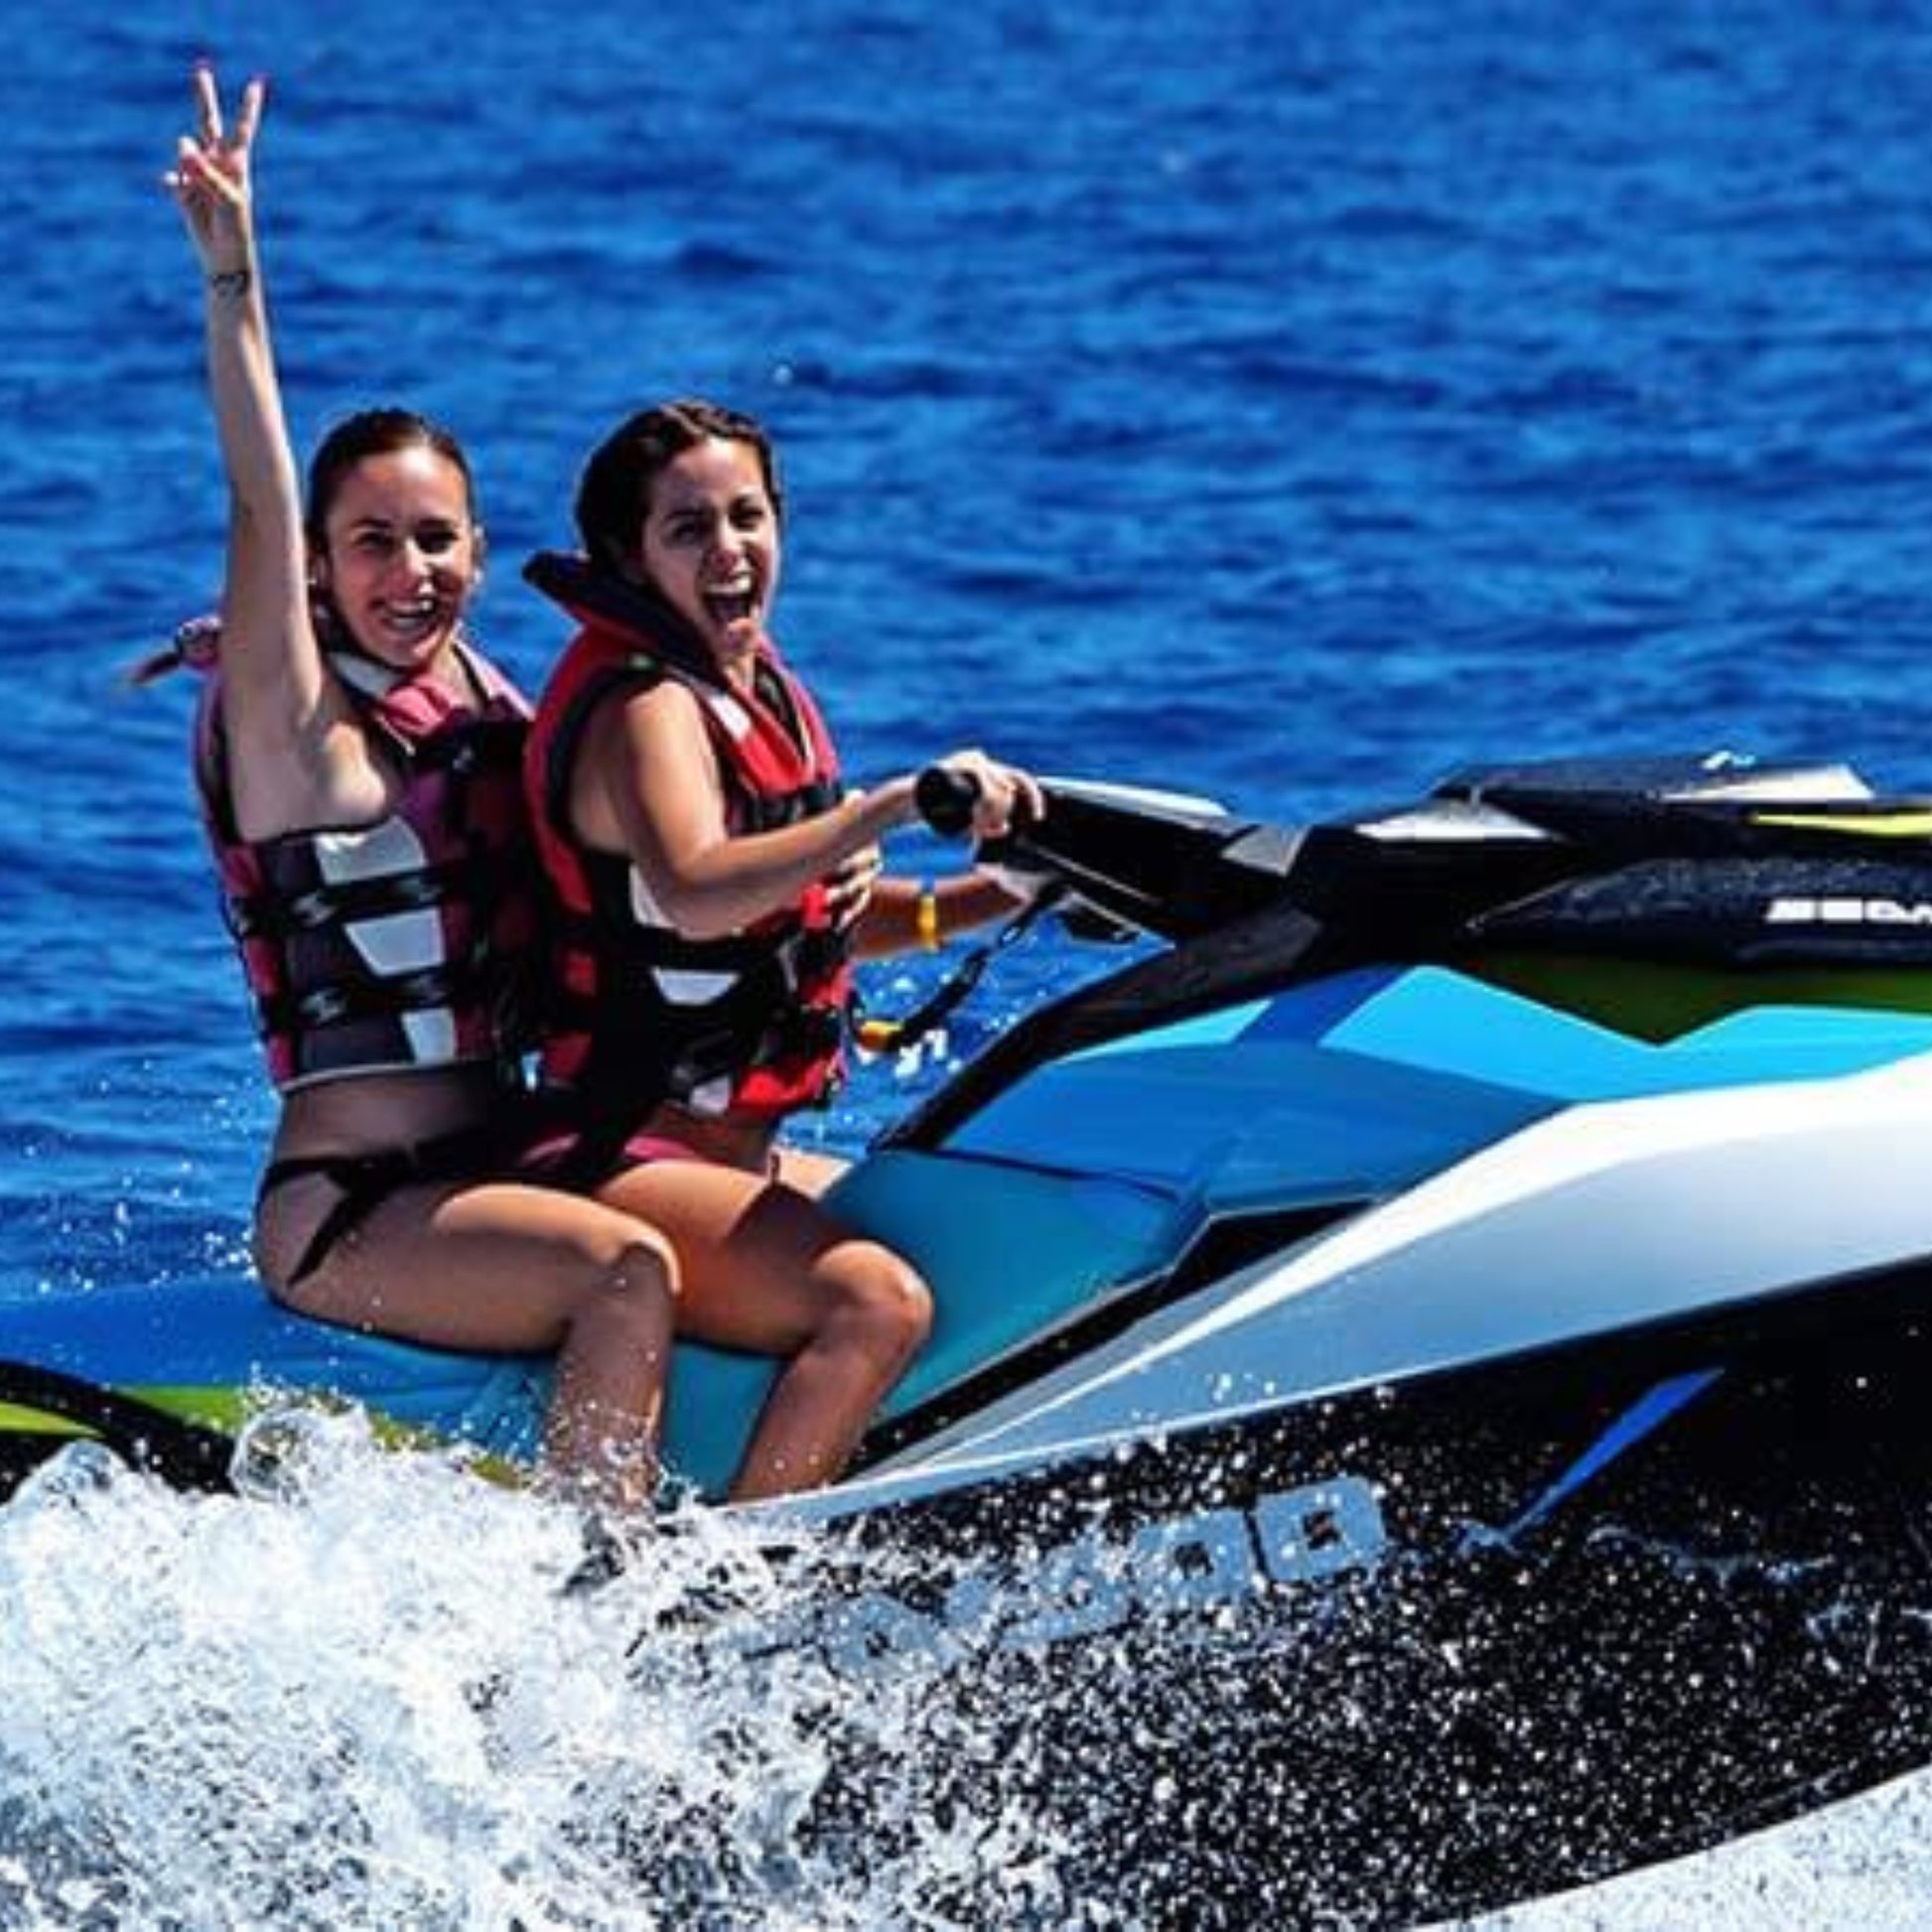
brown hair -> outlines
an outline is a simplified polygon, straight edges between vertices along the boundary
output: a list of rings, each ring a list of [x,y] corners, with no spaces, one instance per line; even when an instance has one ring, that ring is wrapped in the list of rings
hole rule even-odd
[[[305,527],[311,547],[319,554],[326,549],[326,518],[348,473],[364,459],[425,447],[450,462],[461,476],[472,522],[477,520],[476,487],[468,458],[454,434],[436,422],[408,409],[385,407],[356,412],[334,425],[314,452],[309,468]]]
[[[762,425],[749,415],[699,399],[680,399],[635,412],[598,447],[583,470],[574,512],[582,544],[595,565],[613,574],[628,576],[639,528],[648,512],[652,488],[658,476],[677,457],[706,440],[742,442],[756,450],[767,493],[781,521],[783,500],[773,443]]]

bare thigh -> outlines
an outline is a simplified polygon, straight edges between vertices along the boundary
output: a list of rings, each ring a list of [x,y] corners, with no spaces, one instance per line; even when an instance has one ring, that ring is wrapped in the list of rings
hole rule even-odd
[[[444,1347],[516,1352],[554,1350],[585,1300],[632,1255],[641,1266],[662,1265],[663,1242],[624,1213],[587,1198],[518,1182],[457,1182],[407,1184],[386,1197],[333,1246],[323,1263],[294,1289],[276,1291],[285,1304],[315,1317]],[[266,1208],[259,1244],[266,1258],[293,1246],[275,1220],[286,1212],[293,1228],[314,1224],[339,1193],[325,1176],[278,1187]]]
[[[703,1162],[666,1160],[627,1170],[601,1188],[599,1199],[657,1228],[676,1253],[680,1279],[678,1332],[697,1339],[760,1354],[791,1355],[811,1339],[842,1293],[842,1280],[862,1254],[877,1253],[876,1245],[856,1236],[797,1188],[743,1170]]]

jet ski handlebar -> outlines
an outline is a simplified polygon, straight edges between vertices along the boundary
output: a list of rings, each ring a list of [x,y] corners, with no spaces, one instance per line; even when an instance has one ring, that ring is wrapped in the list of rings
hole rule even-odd
[[[1294,827],[1237,815],[1212,799],[1121,783],[1054,777],[1044,779],[1045,815],[977,846],[975,863],[1006,878],[1024,897],[1050,884],[1063,901],[1155,938],[1181,942],[1281,905],[1397,944],[1486,929],[1508,908],[1545,918],[1553,888],[1571,884],[1596,907],[1612,875],[1627,883],[1635,916],[1662,894],[1674,903],[1690,891],[1702,925],[1724,878],[1748,898],[1761,925],[1767,865],[1785,894],[1858,895],[1932,906],[1932,808],[1878,799],[1850,768],[1768,765],[1699,759],[1573,761],[1463,769],[1402,805]],[[970,774],[936,764],[921,772],[914,797],[927,823],[949,837],[968,833],[978,789]]]
[[[922,768],[915,782],[914,805],[927,826],[941,837],[958,838],[970,829],[981,789],[978,778],[971,772],[936,763]]]
[[[1248,828],[1212,801],[1120,784],[1058,778],[1043,780],[1044,817],[1018,819],[1001,838],[979,840],[974,860],[1025,899],[1052,887],[1066,916],[1076,900],[1100,918],[1091,935],[1120,938],[1122,926],[1172,938],[1222,919],[1229,909],[1218,901],[1213,910],[1176,903],[1194,898],[1202,870],[1212,873],[1232,834]],[[972,772],[936,763],[922,768],[915,782],[914,803],[924,824],[943,838],[968,836],[982,788]],[[1244,908],[1255,896],[1243,893]]]

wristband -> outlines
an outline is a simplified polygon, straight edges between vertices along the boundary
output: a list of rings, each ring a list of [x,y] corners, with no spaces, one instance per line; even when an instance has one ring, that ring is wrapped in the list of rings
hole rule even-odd
[[[925,951],[936,951],[940,944],[940,911],[937,896],[929,882],[922,882],[916,903],[915,918],[915,933],[919,944]]]

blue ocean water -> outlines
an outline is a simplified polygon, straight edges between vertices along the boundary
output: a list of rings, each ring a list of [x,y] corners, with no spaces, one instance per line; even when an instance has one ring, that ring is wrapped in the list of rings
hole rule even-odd
[[[297,435],[366,402],[399,398],[446,418],[475,450],[494,558],[479,628],[534,684],[562,633],[516,573],[531,548],[564,541],[576,463],[619,413],[663,393],[709,392],[768,418],[784,450],[792,513],[780,636],[820,691],[861,778],[972,742],[1047,770],[1173,784],[1288,820],[1411,793],[1450,765],[1498,756],[1727,748],[1850,758],[1888,786],[1927,783],[1916,661],[1932,636],[1923,537],[1932,452],[1932,12],[1873,0],[1707,5],[1151,0],[1120,10],[1060,0],[819,0],[819,4],[501,0],[404,16],[372,0],[239,0],[43,9],[0,0],[0,228],[12,245],[0,286],[1,908],[16,949],[0,985],[0,1268],[61,1287],[237,1265],[267,1108],[184,775],[185,689],[123,693],[117,673],[214,592],[223,498],[204,404],[193,264],[161,188],[196,54],[272,80],[258,167],[266,268]],[[1015,955],[955,1035],[960,1048],[1091,964],[1051,937]],[[853,1148],[907,1098],[907,1082],[877,1068],[829,1129]]]

